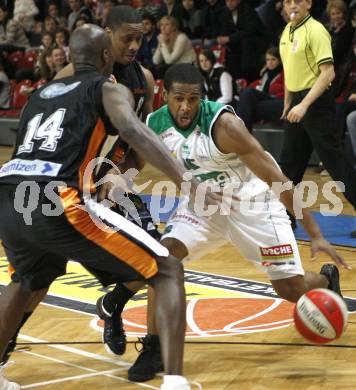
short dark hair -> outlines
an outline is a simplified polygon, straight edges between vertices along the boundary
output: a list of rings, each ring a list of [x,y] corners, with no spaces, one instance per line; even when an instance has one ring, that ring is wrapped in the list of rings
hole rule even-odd
[[[109,12],[107,16],[106,23],[106,27],[110,28],[113,31],[117,30],[121,25],[127,23],[131,24],[135,24],[142,23],[142,19],[138,12],[133,7],[129,6],[125,6],[121,5],[122,6],[116,6],[112,8]]]
[[[276,58],[280,61],[281,61],[280,52],[279,54],[279,49],[276,47],[273,47],[269,48],[266,52],[266,54],[270,55]]]
[[[156,24],[157,21],[155,17],[150,13],[146,11],[141,15],[143,21],[144,20],[150,20],[152,24]]]
[[[213,51],[209,49],[204,49],[198,54],[201,54],[205,56],[213,66],[216,63],[217,59]]]
[[[166,72],[164,78],[164,87],[168,93],[174,83],[191,84],[199,84],[202,90],[203,80],[201,75],[198,69],[193,65],[189,63],[179,63],[181,64],[172,65]]]

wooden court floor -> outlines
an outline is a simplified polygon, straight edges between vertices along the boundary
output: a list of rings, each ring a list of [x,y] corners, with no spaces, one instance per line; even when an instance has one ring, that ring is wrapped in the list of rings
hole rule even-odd
[[[293,325],[283,316],[292,309],[288,306],[273,317],[273,313],[254,325],[255,332],[237,332],[230,335],[214,336],[210,333],[194,329],[194,323],[188,326],[200,337],[188,337],[186,341],[184,372],[188,378],[208,390],[321,389],[356,389],[356,315],[351,313],[347,330],[341,339],[326,347],[304,345],[305,341],[298,335]],[[161,383],[161,377],[145,383],[132,383],[127,381],[127,369],[137,356],[134,344],[138,337],[130,337],[127,351],[121,359],[109,355],[100,343],[101,335],[89,325],[94,315],[47,304],[42,304],[23,329],[19,340],[26,344],[20,345],[21,350],[12,355],[13,364],[6,369],[6,376],[21,384],[22,388],[47,389],[139,389],[143,388],[158,389]],[[203,259],[185,265],[193,275],[223,275],[239,282],[243,290],[246,279],[252,283],[268,282],[265,276],[248,263],[230,246],[225,246]],[[208,324],[206,317],[213,318],[215,324],[220,323],[232,308],[220,304],[224,298],[227,305],[236,302],[236,316],[243,316],[242,307],[249,309],[248,304],[262,305],[262,300],[252,300],[240,291],[236,297],[217,287],[196,286],[192,284],[187,290],[191,291],[190,302],[201,305],[195,324]],[[356,299],[356,249],[348,247],[338,247],[339,251],[354,268],[350,271],[341,271],[341,286],[345,296]],[[309,243],[300,241],[299,246],[304,262],[304,269],[318,272],[322,264],[327,261],[321,253],[316,262],[310,262]],[[83,301],[94,302],[102,293],[96,288],[86,291]],[[148,177],[159,180],[159,174],[151,168],[146,168],[142,174],[142,183]],[[321,185],[328,179],[315,174],[310,169],[306,179],[314,179]],[[11,152],[9,148],[0,148],[0,162],[5,161]],[[204,306],[210,310],[209,299],[216,299],[216,295],[220,299],[208,314],[204,313]],[[344,214],[354,215],[350,206],[345,203]],[[264,332],[272,322],[282,324]],[[277,301],[275,313],[285,304]],[[0,267],[0,275],[6,272]],[[142,318],[142,312],[136,311]],[[4,256],[1,248],[0,257]]]

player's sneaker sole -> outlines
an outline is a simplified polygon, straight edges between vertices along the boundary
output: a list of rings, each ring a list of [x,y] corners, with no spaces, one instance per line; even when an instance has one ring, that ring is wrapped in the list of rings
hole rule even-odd
[[[110,354],[116,356],[120,356],[124,354],[126,350],[127,341],[125,332],[123,328],[122,319],[120,318],[118,313],[111,313],[106,310],[104,306],[103,302],[105,295],[104,297],[99,298],[96,305],[96,310],[97,314],[104,322],[104,327],[102,335],[102,339],[104,346],[105,350]],[[119,316],[116,319],[112,316]]]

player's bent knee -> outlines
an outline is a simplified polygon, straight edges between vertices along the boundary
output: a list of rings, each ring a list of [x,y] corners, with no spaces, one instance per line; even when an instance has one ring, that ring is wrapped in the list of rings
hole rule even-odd
[[[157,275],[174,278],[181,278],[183,279],[184,274],[183,267],[182,263],[177,259],[171,255],[167,257],[159,257],[156,259],[158,267],[158,271]]]
[[[160,243],[168,249],[171,255],[172,255],[178,259],[181,260],[188,256],[188,250],[184,244],[180,241],[172,237],[166,237],[168,238],[163,238]]]

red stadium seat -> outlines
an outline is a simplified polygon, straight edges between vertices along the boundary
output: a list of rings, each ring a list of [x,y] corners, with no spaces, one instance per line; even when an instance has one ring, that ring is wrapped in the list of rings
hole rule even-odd
[[[247,85],[249,86],[246,87],[250,88],[254,88],[255,90],[257,86],[261,84],[261,80],[259,79],[258,79],[254,81]]]
[[[240,78],[241,79],[236,79],[236,83],[238,92],[240,92],[244,89],[247,88],[248,83],[246,79]]]
[[[0,109],[0,118],[18,118],[20,115],[20,110],[18,109],[14,109],[10,108],[12,109]],[[10,80],[10,98],[11,96],[10,102],[11,107],[12,105],[14,100],[14,96],[16,84],[16,81],[14,80]]]
[[[22,93],[21,90],[23,86],[31,86],[31,80],[24,80],[20,82],[14,87],[14,90],[12,96],[11,107],[17,109],[21,109],[26,103],[28,99],[28,96]]]
[[[154,90],[154,94],[153,109],[154,111],[161,107],[163,104],[163,94],[162,96],[164,85],[162,84],[164,84],[163,80],[159,79],[158,79],[156,80],[155,81]]]
[[[10,96],[12,96],[16,85],[16,80],[10,80]]]
[[[32,50],[25,53],[21,62],[21,67],[24,69],[29,69],[29,70],[33,69],[36,63],[38,57],[38,53],[36,50]]]
[[[15,51],[8,55],[7,60],[14,68],[16,71],[20,66],[21,64],[23,59],[23,55],[22,51]]]
[[[32,85],[35,89],[38,89],[44,85],[48,82],[46,79],[41,79],[39,80],[35,83]]]
[[[193,46],[194,50],[195,50],[197,56],[199,55],[202,50],[202,45],[200,44],[196,44],[194,45]]]
[[[226,56],[226,49],[224,46],[218,45],[216,45],[211,48],[211,49],[214,54],[216,58],[219,63],[224,65],[225,64]]]

